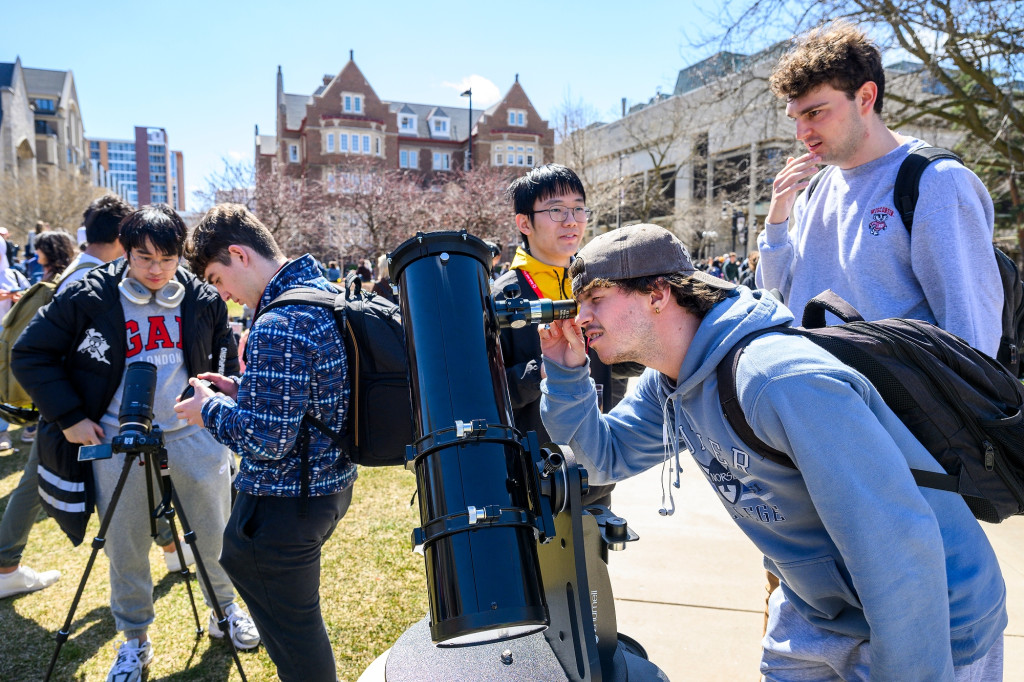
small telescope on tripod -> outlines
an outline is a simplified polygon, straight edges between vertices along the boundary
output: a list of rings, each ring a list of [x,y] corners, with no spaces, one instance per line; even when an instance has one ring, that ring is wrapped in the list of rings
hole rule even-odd
[[[543,323],[575,316],[574,301],[528,301],[509,289],[501,302],[492,298],[487,275],[491,252],[483,241],[464,232],[419,233],[389,255],[391,281],[398,284],[409,358],[416,441],[407,450],[407,465],[416,475],[421,525],[413,534],[413,544],[424,548],[430,616],[409,629],[360,679],[400,682],[429,679],[464,680],[569,680],[573,682],[667,680],[637,643],[617,632],[612,593],[606,564],[608,550],[619,550],[639,537],[605,507],[581,505],[588,477],[569,449],[549,444],[542,448],[534,432],[520,433],[513,423],[498,335],[501,328]]]

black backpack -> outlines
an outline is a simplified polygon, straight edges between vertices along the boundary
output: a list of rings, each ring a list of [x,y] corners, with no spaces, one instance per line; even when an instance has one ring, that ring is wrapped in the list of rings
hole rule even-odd
[[[736,434],[757,453],[774,462],[796,468],[788,455],[765,444],[752,431],[738,402],[735,379],[736,368],[743,349],[752,338],[771,331],[804,336],[865,376],[873,385],[888,406],[942,466],[946,474],[911,469],[919,486],[960,493],[977,519],[997,523],[1010,516],[1024,513],[1024,386],[999,363],[947,332],[927,322],[895,318],[866,323],[849,304],[830,290],[808,302],[801,327],[779,326],[756,331],[738,342],[716,368],[722,411]],[[845,324],[825,327],[825,310],[844,320]]]
[[[308,413],[304,419],[332,439],[354,463],[364,466],[380,466],[405,465],[406,446],[414,442],[410,385],[404,333],[399,307],[384,298],[362,290],[359,277],[346,284],[346,290],[338,294],[307,287],[299,287],[288,290],[260,309],[253,322],[261,315],[274,308],[286,305],[308,305],[327,308],[333,311],[336,324],[345,344],[352,390],[347,419],[347,431],[344,437]]]
[[[1004,298],[1001,320],[1001,337],[996,359],[1016,377],[1024,379],[1024,364],[1020,359],[1021,344],[1024,339],[1024,286],[1016,263],[997,247],[993,246],[1001,281]],[[940,159],[951,159],[963,164],[962,159],[952,151],[936,147],[922,147],[910,152],[901,164],[894,185],[894,204],[908,232],[912,232],[913,219],[918,198],[920,179],[927,166]],[[822,178],[822,172],[818,172],[811,180],[806,191],[808,200]]]

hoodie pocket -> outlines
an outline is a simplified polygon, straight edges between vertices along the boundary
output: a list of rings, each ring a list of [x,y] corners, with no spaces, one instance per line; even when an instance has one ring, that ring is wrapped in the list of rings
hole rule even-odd
[[[781,574],[781,581],[798,601],[797,608],[803,612],[800,603],[811,612],[805,614],[832,621],[846,608],[851,606],[861,610],[861,604],[852,589],[842,577],[833,558],[826,556],[790,562],[776,562],[776,566]]]

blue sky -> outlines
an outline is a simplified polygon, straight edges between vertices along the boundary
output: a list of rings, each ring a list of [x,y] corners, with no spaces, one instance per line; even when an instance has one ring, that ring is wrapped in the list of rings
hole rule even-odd
[[[254,124],[267,134],[275,129],[275,73],[281,64],[287,92],[311,94],[325,74],[336,74],[348,60],[349,49],[380,98],[465,107],[459,95],[468,81],[474,84],[474,108],[485,106],[511,86],[516,73],[538,111],[548,118],[569,94],[590,104],[607,121],[617,114],[622,96],[632,103],[650,98],[659,86],[670,92],[678,70],[710,54],[686,46],[710,23],[699,6],[713,6],[712,0],[563,2],[523,0],[507,3],[467,2],[271,2],[221,3],[214,0],[154,4],[113,0],[97,4],[59,0],[40,6],[8,0],[0,15],[0,61],[13,61],[17,55],[27,67],[73,70],[87,137],[129,138],[135,125],[166,127],[172,148],[183,150],[189,203],[193,208],[192,190],[221,166],[220,158],[252,158]]]

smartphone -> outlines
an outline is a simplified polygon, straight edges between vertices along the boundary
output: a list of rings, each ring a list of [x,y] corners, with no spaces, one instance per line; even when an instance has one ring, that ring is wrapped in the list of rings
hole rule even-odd
[[[78,461],[89,461],[105,459],[110,459],[112,456],[111,444],[100,444],[98,445],[84,445],[80,446],[78,454]]]

